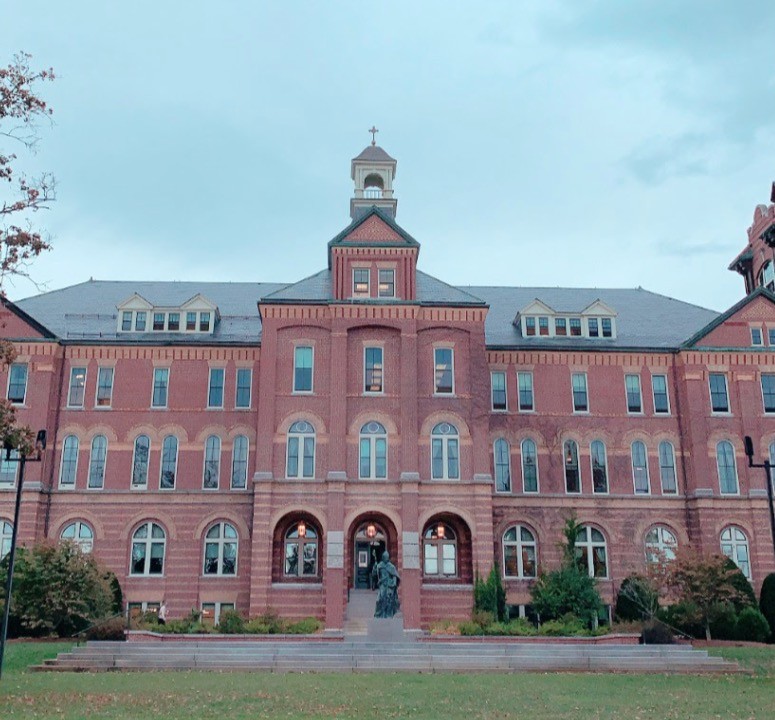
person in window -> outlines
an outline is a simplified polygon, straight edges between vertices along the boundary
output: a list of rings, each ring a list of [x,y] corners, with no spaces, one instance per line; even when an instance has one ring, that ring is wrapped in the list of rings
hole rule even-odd
[[[389,561],[390,555],[386,550],[382,555],[382,560],[374,567],[372,574],[376,581],[378,589],[378,594],[374,618],[393,618],[400,608],[398,596],[398,588],[400,581],[395,565]]]
[[[157,616],[158,624],[162,625],[166,625],[167,613],[166,599],[162,599],[158,612]]]

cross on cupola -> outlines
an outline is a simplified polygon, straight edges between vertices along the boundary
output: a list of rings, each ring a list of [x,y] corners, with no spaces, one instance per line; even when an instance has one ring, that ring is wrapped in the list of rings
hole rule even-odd
[[[376,135],[379,131],[374,124],[368,132],[372,135],[371,144],[364,149],[357,157],[353,158],[351,166],[351,176],[354,182],[354,195],[350,202],[350,214],[352,219],[358,219],[374,205],[391,217],[395,217],[397,201],[393,196],[392,184],[396,173],[396,160],[391,157],[381,147],[376,145]]]
[[[376,133],[380,131],[373,125],[371,129],[369,129],[369,131],[372,135],[372,140],[371,145],[374,146],[376,145],[376,141],[375,139]]]

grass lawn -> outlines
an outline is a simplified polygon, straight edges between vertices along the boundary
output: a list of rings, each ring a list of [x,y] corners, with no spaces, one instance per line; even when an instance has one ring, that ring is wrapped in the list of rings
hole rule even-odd
[[[422,720],[496,718],[562,719],[623,718],[630,720],[653,718],[775,718],[775,647],[715,648],[711,652],[735,659],[756,671],[754,676],[679,676],[563,674],[294,674],[280,675],[233,672],[74,673],[27,673],[25,667],[68,647],[60,643],[11,643],[8,648],[6,669],[0,687],[0,718],[52,718],[181,719],[330,718],[347,719],[416,718]]]

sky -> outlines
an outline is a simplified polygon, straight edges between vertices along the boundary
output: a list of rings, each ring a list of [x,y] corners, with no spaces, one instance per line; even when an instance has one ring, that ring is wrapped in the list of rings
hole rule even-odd
[[[33,67],[53,67],[59,77],[40,89],[54,110],[53,123],[42,127],[38,153],[22,160],[28,172],[52,171],[57,179],[57,203],[32,219],[49,233],[54,249],[30,268],[38,289],[51,290],[90,279],[293,282],[326,267],[326,243],[349,223],[350,162],[372,139],[367,129],[376,123],[378,143],[397,160],[398,223],[421,243],[419,268],[452,284],[644,288],[721,311],[744,296],[743,280],[726,267],[745,245],[756,205],[768,202],[775,173],[775,3],[770,0],[558,0],[489,2],[345,2],[134,0],[130,3],[77,0],[61,3],[28,0],[2,4],[0,63],[7,64],[16,50],[33,54]],[[38,293],[36,285],[20,279],[5,289],[13,300]]]

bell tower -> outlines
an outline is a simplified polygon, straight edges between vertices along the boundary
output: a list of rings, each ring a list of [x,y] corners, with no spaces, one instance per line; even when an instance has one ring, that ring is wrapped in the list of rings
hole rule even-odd
[[[376,145],[375,137],[378,130],[374,125],[369,131],[372,135],[372,142],[359,155],[352,159],[351,166],[351,176],[354,183],[354,194],[350,202],[350,213],[351,219],[356,220],[373,206],[378,207],[387,216],[394,219],[396,214],[397,201],[393,196],[393,180],[396,174],[396,160],[387,154],[381,147]]]

